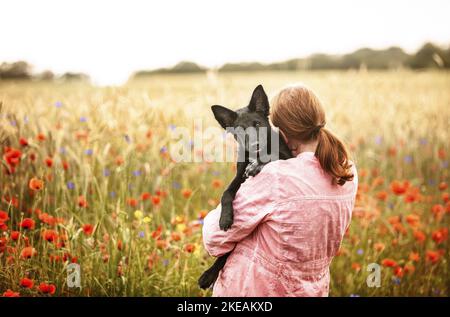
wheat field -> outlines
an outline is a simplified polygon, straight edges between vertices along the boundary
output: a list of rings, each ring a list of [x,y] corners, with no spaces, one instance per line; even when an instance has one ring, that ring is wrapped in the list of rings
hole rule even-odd
[[[301,82],[314,89],[323,101],[327,115],[327,127],[345,140],[357,165],[360,183],[352,222],[338,254],[332,262],[330,296],[449,296],[449,252],[448,233],[450,214],[448,183],[449,169],[450,73],[442,71],[415,72],[403,70],[387,72],[352,72],[244,73],[181,75],[159,75],[132,81],[120,87],[97,87],[81,82],[16,82],[0,81],[0,141],[2,145],[0,179],[0,295],[9,296],[210,296],[212,291],[201,291],[197,285],[197,278],[213,261],[203,249],[201,235],[202,218],[217,205],[224,187],[234,176],[234,164],[214,161],[175,163],[170,156],[171,132],[180,126],[195,131],[194,120],[201,120],[203,128],[217,125],[209,108],[213,103],[235,108],[247,105],[253,88],[261,83],[270,96],[285,85]],[[366,281],[369,263],[377,263],[382,267],[380,287],[368,287]],[[80,288],[68,285],[68,267],[72,262],[80,265]]]

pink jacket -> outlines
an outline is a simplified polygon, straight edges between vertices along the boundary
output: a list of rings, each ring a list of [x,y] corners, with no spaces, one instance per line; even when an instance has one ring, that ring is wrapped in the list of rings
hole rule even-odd
[[[213,296],[328,296],[330,275],[329,268],[332,259],[338,250],[345,232],[350,223],[358,182],[355,167],[353,171],[355,176],[353,181],[341,186],[331,184],[331,178],[322,170],[318,161],[313,152],[304,152],[289,160],[280,160],[267,164],[258,175],[245,181],[238,192],[234,201],[234,222],[231,228],[225,232],[219,229],[220,205],[204,218],[203,235],[204,246],[210,255],[217,257],[232,251],[213,288]]]

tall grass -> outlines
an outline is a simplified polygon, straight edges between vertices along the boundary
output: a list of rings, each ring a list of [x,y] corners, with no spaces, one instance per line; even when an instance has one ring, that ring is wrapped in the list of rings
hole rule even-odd
[[[344,138],[350,147],[360,175],[360,189],[352,223],[339,254],[332,262],[330,296],[408,295],[425,296],[448,296],[448,238],[444,230],[449,227],[448,178],[450,75],[446,72],[369,72],[262,73],[213,75],[163,75],[130,82],[122,87],[95,87],[80,83],[0,82],[0,99],[2,103],[0,133],[2,146],[21,150],[20,161],[12,173],[5,155],[7,149],[2,149],[2,169],[0,173],[0,209],[9,216],[2,222],[2,239],[0,243],[0,294],[9,289],[23,296],[50,296],[38,287],[43,282],[56,286],[55,296],[207,296],[211,291],[201,291],[196,284],[197,277],[213,261],[203,250],[201,236],[202,217],[216,206],[226,183],[230,181],[234,173],[232,163],[173,163],[167,151],[172,141],[170,131],[182,125],[194,132],[193,119],[202,119],[203,127],[216,126],[208,107],[214,103],[236,108],[245,105],[253,88],[260,83],[271,93],[287,84],[302,81],[317,92],[326,107],[329,128]],[[382,265],[381,288],[366,287],[367,265],[374,262]],[[68,288],[66,267],[71,262],[78,262],[81,268],[81,289]],[[393,181],[407,181],[409,185],[405,193],[400,194],[391,186]],[[45,181],[42,190],[30,190],[29,181],[33,178]],[[27,246],[33,247],[37,253],[29,259],[22,259],[21,252]],[[35,220],[35,228],[24,229],[20,224],[26,217]],[[20,283],[24,276],[35,281],[32,288],[21,287]],[[46,230],[55,230],[58,237],[55,241],[46,241]],[[27,146],[20,145],[20,137],[28,142]],[[421,241],[417,232],[423,233],[426,239]],[[90,232],[85,225],[92,225],[94,230]],[[386,259],[394,261],[390,268]]]

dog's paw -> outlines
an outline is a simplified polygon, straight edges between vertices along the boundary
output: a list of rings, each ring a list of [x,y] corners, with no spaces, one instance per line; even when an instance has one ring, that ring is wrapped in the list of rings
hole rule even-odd
[[[222,210],[219,222],[219,226],[221,230],[227,231],[231,226],[233,222],[233,212],[232,210],[230,211],[222,209]],[[223,206],[222,208],[224,208]]]
[[[246,169],[245,170],[245,177],[247,178],[251,176],[255,176],[260,173],[260,172],[265,165],[266,164],[260,163],[259,164],[258,160],[247,165]]]
[[[208,270],[201,275],[201,276],[198,281],[198,284],[201,289],[207,289],[212,286],[215,281],[217,278],[217,276],[212,272]]]

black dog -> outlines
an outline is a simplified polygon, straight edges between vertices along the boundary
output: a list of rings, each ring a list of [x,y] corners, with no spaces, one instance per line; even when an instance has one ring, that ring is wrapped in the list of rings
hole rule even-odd
[[[221,214],[219,224],[220,229],[227,231],[231,226],[233,222],[233,201],[238,190],[247,177],[256,175],[262,170],[263,166],[271,161],[279,159],[288,159],[293,157],[287,145],[275,130],[271,128],[268,117],[269,115],[269,105],[268,98],[262,86],[258,85],[254,90],[248,106],[234,111],[224,107],[216,105],[212,106],[212,110],[216,119],[228,133],[231,127],[233,135],[238,142],[238,158],[236,175],[223,194],[221,200]],[[208,270],[203,273],[198,282],[200,287],[203,289],[210,287],[216,280],[220,271],[224,266],[228,257],[231,252],[218,258],[215,262]],[[273,147],[272,140],[279,142]],[[257,142],[261,138],[263,142]],[[254,131],[252,136],[250,131]]]

